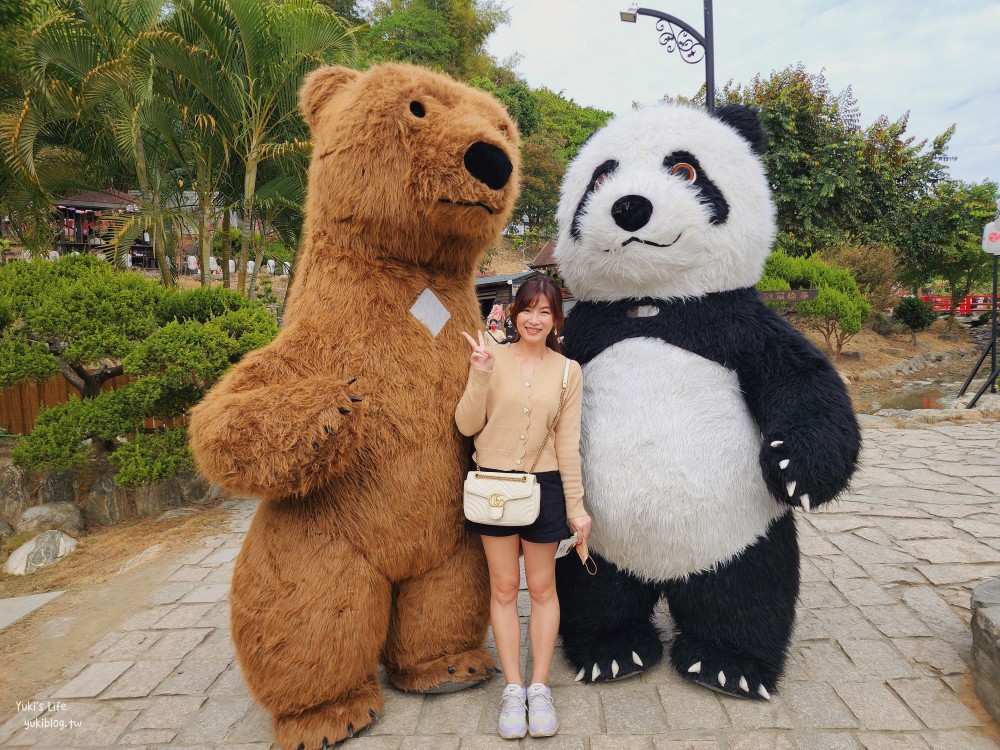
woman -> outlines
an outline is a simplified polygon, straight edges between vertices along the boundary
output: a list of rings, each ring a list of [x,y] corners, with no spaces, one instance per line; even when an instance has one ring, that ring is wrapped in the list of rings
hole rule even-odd
[[[487,345],[492,346],[496,344],[502,344],[506,343],[506,334],[501,327],[497,318],[490,318],[487,322],[487,334],[488,340],[486,341]]]
[[[558,409],[566,358],[559,353],[558,332],[563,323],[562,296],[553,281],[534,277],[519,289],[511,313],[515,328],[512,344],[488,347],[481,331],[477,340],[462,332],[472,347],[470,377],[456,411],[456,422],[463,435],[474,436],[478,462],[484,470],[525,472],[538,455],[534,473],[541,488],[541,508],[537,521],[526,527],[502,527],[465,522],[468,529],[481,534],[489,569],[491,590],[491,622],[501,664],[508,683],[503,692],[498,734],[504,738],[551,736],[559,729],[547,680],[559,625],[559,607],[555,584],[555,553],[558,542],[570,535],[567,527],[577,534],[578,544],[588,538],[592,521],[584,508],[579,449],[583,370],[572,361],[567,389],[552,440],[545,438]],[[520,632],[517,609],[517,595],[520,581],[519,550],[523,552],[525,574],[531,600],[530,632],[533,660],[532,682],[526,690],[520,674]]]

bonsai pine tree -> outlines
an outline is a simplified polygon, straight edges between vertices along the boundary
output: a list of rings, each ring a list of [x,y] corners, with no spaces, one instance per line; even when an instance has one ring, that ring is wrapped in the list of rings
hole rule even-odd
[[[277,333],[276,323],[264,306],[223,288],[189,291],[169,290],[139,274],[115,272],[108,262],[91,256],[72,256],[56,262],[19,261],[0,267],[0,389],[29,379],[46,380],[59,373],[78,391],[80,397],[42,411],[30,436],[20,441],[14,451],[14,462],[29,470],[63,469],[82,465],[99,452],[122,466],[116,481],[128,485],[164,481],[178,470],[192,467],[185,428],[147,430],[149,419],[164,422],[180,418],[230,366],[248,352],[268,343]],[[106,381],[123,373],[132,379],[117,390],[101,390]]]

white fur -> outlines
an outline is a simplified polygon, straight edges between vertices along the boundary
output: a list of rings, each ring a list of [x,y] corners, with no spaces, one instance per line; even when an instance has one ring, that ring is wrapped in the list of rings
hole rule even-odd
[[[775,212],[762,162],[736,131],[697,108],[678,105],[659,105],[618,116],[584,145],[564,177],[558,216],[560,232],[555,255],[568,285],[579,300],[607,301],[646,296],[662,298],[695,297],[712,292],[753,286],[758,280],[775,234]],[[698,192],[678,176],[670,174],[662,165],[664,157],[680,149],[694,154],[709,178],[719,187],[731,208],[727,221],[720,225],[709,225],[710,211],[698,201]],[[651,200],[654,209],[649,224],[633,233],[621,229],[611,217],[611,207],[619,197],[635,194]],[[620,162],[617,170],[590,199],[579,225],[581,242],[569,234],[575,211],[596,168],[610,158]],[[672,247],[660,248],[634,242],[624,247],[622,243],[632,235],[662,244],[678,241]]]
[[[613,345],[585,366],[581,448],[585,501],[594,521],[590,545],[600,554],[647,580],[668,580],[711,568],[742,551],[764,533],[770,523],[788,510],[773,499],[764,484],[757,458],[762,436],[747,409],[734,372],[687,351],[654,339],[630,338]]]

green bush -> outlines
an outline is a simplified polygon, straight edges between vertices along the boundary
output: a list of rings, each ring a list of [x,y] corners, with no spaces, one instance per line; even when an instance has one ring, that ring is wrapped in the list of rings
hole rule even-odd
[[[815,288],[819,292],[815,299],[797,303],[794,309],[795,315],[801,318],[806,326],[823,334],[826,341],[827,351],[838,360],[844,344],[860,331],[863,324],[871,315],[871,306],[861,293],[850,272],[831,266],[815,256],[807,257],[792,257],[779,250],[772,253],[765,263],[763,278],[757,288],[766,280],[770,289],[780,289],[776,284],[784,281],[790,290]]]
[[[13,452],[14,463],[30,471],[82,467],[99,451],[121,466],[116,481],[124,486],[163,481],[175,471],[192,467],[185,429],[151,432],[145,427],[149,419],[162,422],[180,417],[243,355],[270,342],[277,334],[277,323],[262,305],[223,288],[184,291],[163,289],[157,282],[129,272],[117,273],[104,261],[80,255],[55,262],[15,262],[0,268],[0,298],[3,302],[3,327],[0,331],[0,388],[31,378],[46,379],[61,371],[82,396],[41,412],[31,434],[18,442]],[[102,391],[101,386],[110,378],[124,374],[133,380],[116,390]]]
[[[884,245],[863,245],[841,244],[823,251],[818,256],[825,262],[850,272],[858,287],[875,311],[885,311],[892,307],[898,297],[896,290],[896,275],[898,260],[896,253],[891,247]]]
[[[916,297],[903,297],[893,311],[893,318],[908,329],[911,333],[911,342],[916,343],[916,333],[929,327],[939,318],[931,305]]]

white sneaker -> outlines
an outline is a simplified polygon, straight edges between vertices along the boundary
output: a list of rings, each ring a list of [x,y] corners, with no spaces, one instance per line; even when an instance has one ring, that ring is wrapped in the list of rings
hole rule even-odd
[[[528,714],[528,731],[532,737],[546,737],[555,735],[559,727],[559,722],[554,709],[554,704],[549,686],[540,683],[533,683],[527,690]]]
[[[522,686],[514,684],[508,684],[501,695],[501,705],[498,725],[499,737],[506,739],[513,739],[522,738],[527,734],[528,728],[526,717],[526,691]]]

